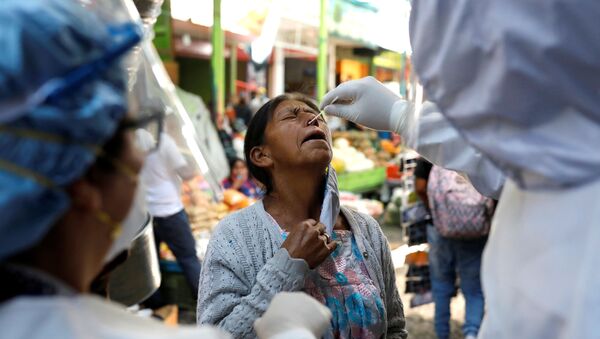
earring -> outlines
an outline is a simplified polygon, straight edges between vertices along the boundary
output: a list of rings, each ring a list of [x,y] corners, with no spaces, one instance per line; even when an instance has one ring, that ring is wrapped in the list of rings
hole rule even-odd
[[[118,238],[121,235],[122,231],[122,225],[119,223],[114,221],[110,215],[103,211],[98,211],[96,214],[96,218],[101,222],[112,227],[111,236],[111,238],[114,240]]]
[[[123,230],[121,224],[119,224],[112,230],[111,234],[111,238],[114,240],[115,240],[121,235]]]

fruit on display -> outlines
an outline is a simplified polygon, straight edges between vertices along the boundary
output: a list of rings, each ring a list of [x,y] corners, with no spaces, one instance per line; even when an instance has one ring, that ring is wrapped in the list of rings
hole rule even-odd
[[[334,147],[342,149],[351,147],[350,146],[350,142],[348,139],[341,137],[340,138],[336,138],[333,143],[334,145]]]
[[[189,219],[192,232],[196,241],[196,251],[200,259],[204,259],[203,258],[207,248],[210,235],[221,219],[233,211],[250,205],[253,201],[237,191],[233,190],[226,190],[223,194],[223,201],[217,203],[209,186],[202,176],[198,176],[193,179],[182,183],[181,192],[181,197],[184,207]],[[166,244],[161,243],[159,250],[160,259],[174,261],[175,259],[171,251]]]
[[[413,252],[406,255],[405,260],[405,264],[410,265],[420,266],[424,266],[428,265],[429,261],[428,260],[428,252],[426,251],[418,250],[420,251]]]
[[[380,141],[380,144],[382,151],[389,153],[393,155],[396,155],[400,153],[402,149],[400,146],[396,146],[392,141],[385,139]]]
[[[228,189],[223,192],[223,203],[227,205],[231,211],[241,209],[249,206],[253,201],[242,193],[236,190],[232,189]]]
[[[399,145],[399,141],[381,140],[378,137],[377,132],[373,131],[338,131],[333,133],[334,145],[334,159],[339,159],[344,162],[344,168],[349,172],[373,168],[374,167],[385,167],[389,161],[400,153],[402,149]],[[354,164],[357,160],[360,163],[356,166],[360,169],[354,168],[350,163]],[[372,165],[367,165],[365,159],[371,161]]]
[[[200,176],[197,177],[182,184],[182,192],[181,196],[185,210],[188,215],[191,227],[194,234],[201,232],[211,232],[220,220],[230,213],[231,209],[228,205],[222,202],[215,202],[208,186],[205,180]]]
[[[383,214],[384,208],[383,204],[379,200],[363,199],[357,195],[349,192],[340,192],[340,204],[345,207],[351,208],[371,216],[376,219],[380,217]]]
[[[344,138],[339,138],[334,141],[333,154],[333,158],[337,164],[342,163],[344,164],[343,169],[349,172],[356,172],[371,169],[375,167],[375,165],[373,161],[367,158],[365,154],[359,151],[354,147],[350,146],[350,144],[348,140]]]
[[[334,156],[331,163],[332,166],[336,172],[337,173],[342,173],[346,171],[346,166],[344,161],[339,158],[337,158]]]

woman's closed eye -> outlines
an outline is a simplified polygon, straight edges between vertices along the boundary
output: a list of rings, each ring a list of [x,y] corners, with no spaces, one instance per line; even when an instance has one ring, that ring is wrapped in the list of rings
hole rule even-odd
[[[298,114],[300,111],[300,109],[298,108],[290,108],[286,110],[281,119],[282,120],[286,120],[293,119],[297,118]]]
[[[325,121],[322,114],[321,116],[319,113],[311,109],[305,108],[304,108],[300,110],[304,113],[306,113],[312,115],[311,119],[315,117],[313,116],[317,116],[317,119],[323,121]]]
[[[282,118],[280,119],[283,120],[290,120],[298,118],[299,114],[301,113],[305,113],[313,115],[318,115],[318,113],[313,110],[308,108],[298,107],[293,107],[295,108],[290,108],[284,113]],[[318,117],[318,119],[324,122],[325,121],[322,115]]]

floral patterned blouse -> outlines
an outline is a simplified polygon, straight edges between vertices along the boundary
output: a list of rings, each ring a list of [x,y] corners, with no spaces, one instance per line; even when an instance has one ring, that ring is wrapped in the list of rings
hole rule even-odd
[[[329,339],[365,338],[382,338],[385,332],[383,303],[379,290],[369,276],[364,259],[358,247],[352,231],[346,230],[334,230],[331,240],[339,242],[336,250],[318,267],[310,273],[305,282],[304,291],[328,307],[333,315],[330,329],[325,333],[324,338]],[[281,229],[282,238],[286,238],[289,233]],[[277,225],[276,221],[272,218],[273,222]]]

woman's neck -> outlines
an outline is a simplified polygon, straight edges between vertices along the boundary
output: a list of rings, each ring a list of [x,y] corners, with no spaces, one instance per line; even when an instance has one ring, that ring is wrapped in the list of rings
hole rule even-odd
[[[319,220],[324,192],[325,177],[323,171],[303,171],[297,170],[284,173],[279,173],[273,176],[273,191],[265,197],[263,201],[266,211],[273,216],[282,228],[286,228],[307,219]]]

